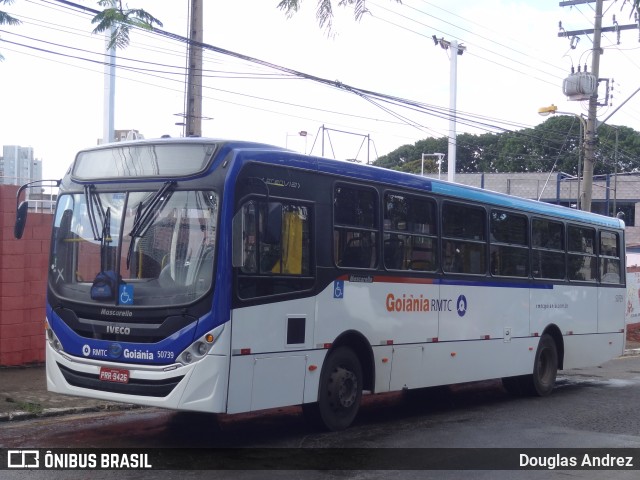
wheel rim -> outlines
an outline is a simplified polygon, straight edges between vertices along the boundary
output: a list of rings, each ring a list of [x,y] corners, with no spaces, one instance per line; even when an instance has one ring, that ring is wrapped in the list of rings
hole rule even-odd
[[[348,409],[353,406],[357,399],[358,387],[358,383],[356,375],[352,372],[339,366],[331,375],[330,380],[330,385],[328,391],[331,405],[334,410]]]

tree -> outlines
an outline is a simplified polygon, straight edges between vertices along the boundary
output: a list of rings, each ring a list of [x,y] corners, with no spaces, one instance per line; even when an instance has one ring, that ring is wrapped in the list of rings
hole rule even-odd
[[[326,33],[332,32],[333,8],[333,0],[318,0],[316,12],[316,18],[321,28],[325,28]],[[370,12],[366,7],[366,0],[337,0],[337,7],[353,7],[356,21],[360,20],[364,14]],[[302,0],[281,0],[277,7],[285,12],[289,19],[298,11]],[[402,3],[402,0],[394,0],[398,3]]]
[[[92,33],[101,33],[113,29],[110,42],[108,48],[115,46],[118,48],[126,48],[129,44],[129,34],[131,27],[135,27],[150,30],[154,29],[154,24],[160,27],[164,26],[159,20],[142,9],[135,9],[123,8],[122,0],[99,0],[98,4],[106,8],[92,19],[91,24],[97,24]]]
[[[7,12],[0,11],[0,25],[10,25],[12,26],[19,25],[21,22],[17,19],[11,16]],[[0,5],[4,4],[8,5],[13,3],[13,0],[0,0]],[[0,60],[1,62],[4,58],[1,53],[0,55]]]
[[[536,127],[496,134],[487,133],[482,135],[460,134],[457,138],[457,172],[464,173],[563,172],[574,176],[578,175],[578,167],[580,155],[580,122],[574,116],[558,115],[550,118]],[[640,172],[640,133],[628,127],[602,125],[598,130],[598,135],[594,171],[596,175],[609,174],[613,173]],[[422,168],[421,153],[447,152],[448,137],[422,139],[413,145],[404,145],[389,153],[378,158],[374,163],[377,166],[419,174]],[[424,159],[424,171],[431,174],[437,172],[437,165],[431,160]],[[442,166],[442,173],[447,172],[447,161]],[[616,128],[618,132],[618,145],[616,150]]]

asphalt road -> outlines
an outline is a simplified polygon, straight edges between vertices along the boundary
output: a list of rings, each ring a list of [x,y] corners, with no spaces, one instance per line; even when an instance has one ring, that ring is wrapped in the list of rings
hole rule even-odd
[[[608,362],[603,367],[562,372],[552,395],[546,398],[512,397],[503,390],[498,380],[429,390],[410,396],[392,394],[367,397],[354,425],[344,432],[316,432],[306,425],[299,408],[278,409],[256,414],[217,417],[179,413],[152,409],[77,415],[8,423],[0,426],[0,448],[92,448],[103,449],[122,447],[134,449],[155,448],[171,448],[210,449],[236,447],[252,449],[277,448],[308,449],[309,455],[318,455],[330,448],[349,456],[349,448],[378,449],[427,448],[468,449],[488,447],[526,449],[599,448],[603,449],[630,448],[640,449],[640,356],[630,356]],[[632,471],[559,470],[525,471],[473,471],[369,470],[365,464],[362,470],[331,470],[332,464],[326,464],[322,470],[274,471],[239,470],[201,471],[69,471],[63,472],[43,471],[21,472],[0,470],[0,479],[34,478],[107,479],[206,478],[276,478],[280,479],[307,478],[446,478],[639,478],[640,464]],[[329,455],[327,462],[340,461],[342,457]]]

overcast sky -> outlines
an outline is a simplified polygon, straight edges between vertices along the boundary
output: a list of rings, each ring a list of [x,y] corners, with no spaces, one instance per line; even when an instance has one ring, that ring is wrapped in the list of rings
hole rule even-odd
[[[205,52],[203,103],[203,136],[253,140],[321,154],[322,126],[329,128],[324,136],[325,157],[367,159],[366,134],[371,138],[369,160],[424,138],[447,136],[448,123],[439,112],[449,107],[450,65],[449,52],[433,44],[432,35],[461,42],[467,49],[458,59],[457,110],[464,123],[458,125],[458,132],[500,132],[494,126],[515,130],[543,122],[537,108],[554,103],[563,111],[586,114],[586,103],[569,101],[562,95],[562,82],[573,66],[591,65],[591,37],[583,35],[574,50],[566,38],[557,38],[559,20],[567,31],[593,27],[594,4],[560,8],[558,1],[534,0],[405,0],[401,5],[389,0],[368,0],[370,13],[357,24],[348,10],[339,10],[330,38],[315,24],[315,0],[303,0],[301,12],[289,20],[277,7],[278,0],[253,0],[214,2],[204,0],[204,43],[343,84],[415,101],[434,107],[437,114],[382,104],[342,89],[299,78],[288,77],[272,69],[215,52]],[[105,38],[91,34],[90,17],[51,0],[19,0],[4,8],[24,22],[19,27],[3,27],[0,33],[0,52],[6,59],[0,63],[0,145],[34,146],[36,158],[44,160],[44,177],[61,177],[79,149],[95,145],[103,130],[104,69],[101,64]],[[185,44],[145,32],[133,34],[130,48],[118,52],[115,111],[115,129],[137,129],[147,138],[182,135],[179,115],[184,111]],[[599,119],[605,118],[640,86],[640,47],[637,30],[622,31],[619,41],[613,32],[603,35],[600,77],[613,78],[613,106],[600,108]],[[187,36],[188,0],[129,0],[129,7],[144,8],[163,21],[165,31]],[[640,94],[619,110],[608,122],[640,130]],[[605,2],[604,26],[613,25],[613,13],[620,25],[633,23],[628,4]],[[77,1],[85,6],[98,8],[94,0]],[[299,130],[309,132],[306,138],[298,135]]]

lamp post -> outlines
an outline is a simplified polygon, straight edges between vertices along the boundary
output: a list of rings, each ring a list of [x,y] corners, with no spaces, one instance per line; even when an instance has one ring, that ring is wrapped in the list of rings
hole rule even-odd
[[[285,143],[285,148],[288,148],[288,138],[291,136],[297,136],[304,137],[305,141],[304,155],[305,154],[306,156],[307,150],[307,137],[311,135],[306,132],[308,131],[302,130],[295,134],[286,134]]]
[[[579,211],[581,208],[581,170],[583,150],[587,128],[586,120],[581,115],[569,112],[558,111],[556,106],[553,104],[547,107],[542,107],[538,109],[538,113],[542,116],[547,116],[551,114],[557,114],[572,115],[580,120],[580,141],[578,165],[578,175],[577,208]],[[593,178],[591,171],[591,175],[585,177],[585,189],[589,188],[590,192]]]
[[[438,179],[440,179],[441,173],[441,167],[445,154],[441,153],[437,153],[429,154],[422,153],[421,162],[421,176],[424,176],[424,161],[425,157],[436,157],[439,159],[435,162],[438,164]]]

